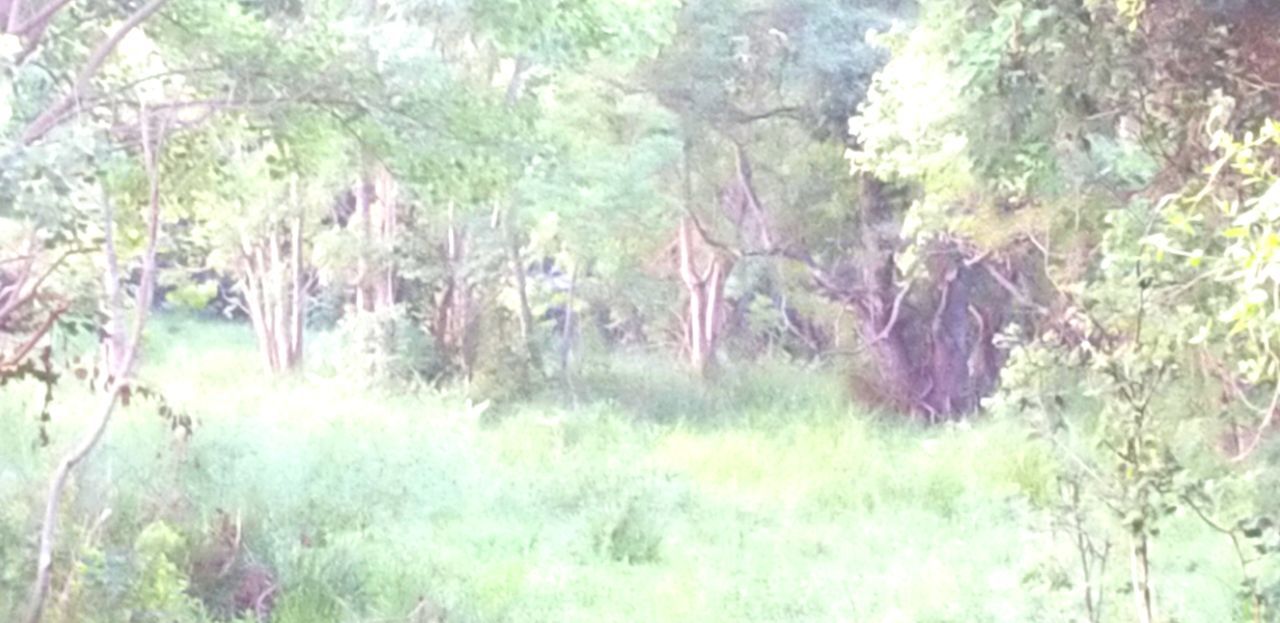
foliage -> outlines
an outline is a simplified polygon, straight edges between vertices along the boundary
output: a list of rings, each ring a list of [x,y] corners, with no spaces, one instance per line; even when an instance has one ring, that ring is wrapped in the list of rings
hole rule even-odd
[[[1000,2],[986,5],[941,0],[922,4],[918,25],[882,36],[893,56],[850,125],[857,142],[850,155],[856,171],[909,185],[916,199],[901,217],[908,242],[958,234],[997,254],[1030,242],[1043,261],[1043,277],[1012,282],[1030,306],[1041,305],[1036,321],[1009,328],[1004,345],[1012,350],[998,396],[986,405],[997,414],[1032,418],[1060,464],[1063,499],[1055,508],[1056,521],[1078,558],[1071,572],[1090,620],[1110,620],[1103,610],[1121,585],[1140,596],[1170,580],[1144,568],[1158,559],[1172,527],[1191,519],[1218,533],[1222,550],[1237,557],[1240,616],[1263,617],[1271,589],[1258,582],[1271,565],[1268,546],[1252,549],[1243,544],[1266,533],[1257,526],[1265,498],[1254,484],[1268,461],[1256,453],[1272,420],[1271,396],[1268,192],[1275,182],[1270,169],[1271,129],[1231,139],[1259,123],[1271,106],[1239,83],[1272,71],[1253,60],[1268,53],[1246,21],[1273,18],[1242,3],[1231,8],[1178,1],[1150,7],[1143,3]],[[1173,591],[1154,590],[1152,609],[1138,599],[1138,621],[1178,600]],[[1125,553],[1136,563],[1128,577],[1116,577],[1114,560]],[[1203,44],[1185,45],[1193,33],[1204,33]]]
[[[266,383],[246,372],[248,341],[238,325],[168,321],[144,370],[205,424],[176,439],[132,407],[76,482],[57,550],[52,618],[198,621],[236,616],[224,593],[250,569],[273,588],[274,621],[399,619],[440,606],[451,621],[698,620],[1262,620],[1280,600],[1273,433],[1280,408],[1280,127],[1276,119],[1280,12],[1264,0],[939,0],[862,2],[806,0],[172,0],[166,3],[0,2],[0,245],[0,308],[0,346],[20,345],[0,378],[0,616],[16,615],[41,477],[54,458],[24,444],[37,411],[47,443],[64,445],[93,398],[63,370],[65,360],[95,358],[86,331],[120,309],[99,284],[137,285],[154,178],[165,220],[160,245],[163,308],[234,308],[231,283],[266,276],[308,322],[306,369]],[[917,430],[847,413],[862,374],[897,375],[898,407],[948,417],[999,385],[983,408],[993,421]],[[693,380],[670,361],[724,325],[715,381]],[[227,511],[248,517],[224,574],[200,566]],[[691,229],[724,274],[723,293],[678,263]],[[52,272],[25,296],[22,274],[35,266]],[[156,137],[164,146],[156,170],[141,166]],[[51,13],[27,27],[25,16],[39,4]]]
[[[382,385],[417,384],[434,381],[444,372],[445,362],[421,327],[412,322],[403,308],[394,307],[369,314],[347,314],[340,320],[332,335],[328,335],[321,357],[325,368],[332,370],[336,376],[356,387],[374,387]]]
[[[667,398],[667,423],[655,424],[618,395],[629,388],[640,397],[656,357],[633,360],[610,391],[582,400],[579,407],[524,403],[490,424],[472,420],[461,396],[369,393],[319,379],[272,383],[241,363],[254,352],[249,331],[231,324],[165,319],[161,325],[189,338],[158,351],[146,373],[179,408],[192,410],[199,424],[184,450],[132,409],[86,471],[68,525],[77,525],[106,505],[115,511],[98,547],[140,557],[131,545],[158,514],[189,543],[217,508],[243,518],[245,555],[273,569],[282,584],[274,616],[288,620],[324,617],[353,621],[404,616],[425,597],[461,621],[518,620],[819,621],[843,616],[859,620],[944,618],[1024,621],[1049,611],[1018,585],[1020,574],[1033,563],[1025,554],[1048,543],[1030,529],[1037,512],[1018,500],[1022,493],[1044,488],[1048,476],[1042,450],[1025,444],[1017,427],[986,423],[963,429],[922,432],[872,422],[840,405],[837,375],[798,372],[785,366],[743,369],[741,386],[717,398],[719,418],[708,421],[700,397]],[[7,451],[0,473],[18,470],[17,489],[40,488],[39,470]],[[925,596],[915,583],[917,563],[942,580]],[[146,540],[176,543],[155,527]],[[214,409],[206,402],[210,391],[228,397]],[[693,383],[671,392],[703,391]],[[173,478],[154,478],[161,465]],[[5,408],[5,424],[19,415]]]
[[[146,526],[138,536],[135,543],[135,562],[138,566],[138,583],[134,591],[131,617],[145,621],[199,621],[201,610],[197,602],[187,594],[187,581],[184,572],[175,563],[175,558],[180,559],[183,543],[182,536],[161,521]]]

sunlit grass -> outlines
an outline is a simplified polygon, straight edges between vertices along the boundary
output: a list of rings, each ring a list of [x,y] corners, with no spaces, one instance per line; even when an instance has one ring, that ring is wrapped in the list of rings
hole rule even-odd
[[[655,360],[621,358],[573,401],[551,397],[482,416],[457,392],[402,394],[355,389],[335,376],[313,374],[274,380],[259,374],[252,343],[243,326],[165,319],[157,323],[145,377],[198,424],[189,443],[180,444],[144,401],[121,412],[103,446],[83,468],[70,498],[67,535],[74,540],[105,507],[114,510],[103,547],[125,551],[142,527],[160,518],[179,528],[190,544],[203,540],[218,509],[242,519],[246,549],[275,572],[282,586],[274,620],[285,623],[403,618],[423,596],[446,608],[451,622],[828,621],[868,622],[1077,621],[1080,601],[1071,587],[1048,591],[1045,576],[1061,561],[1043,509],[1056,495],[1049,455],[1014,422],[985,422],[926,431],[862,414],[842,401],[836,376],[771,364],[727,370],[719,388],[704,388]],[[52,453],[30,448],[32,400],[24,391],[7,391],[0,403],[0,494],[7,504],[0,523],[5,569],[0,596],[20,596],[27,550],[18,535],[30,529]],[[1168,601],[1187,620],[1230,620],[1231,599],[1192,599],[1187,561],[1206,557],[1205,534],[1185,527],[1168,583],[1187,592]],[[54,445],[63,448],[95,400],[81,391],[60,393]],[[1212,561],[1215,576],[1231,582],[1230,567]]]

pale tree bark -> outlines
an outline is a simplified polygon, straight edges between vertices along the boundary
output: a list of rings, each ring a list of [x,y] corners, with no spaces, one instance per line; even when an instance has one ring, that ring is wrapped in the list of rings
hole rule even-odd
[[[293,366],[300,365],[303,355],[305,316],[305,296],[306,288],[304,283],[303,258],[304,225],[305,215],[297,191],[298,177],[295,173],[291,179],[290,196],[294,209],[298,211],[293,220],[291,230],[291,248],[290,259],[293,269],[292,273],[293,279],[291,297],[292,316],[291,321],[292,339],[290,345],[290,359]]]
[[[358,259],[355,284],[355,307],[358,312],[377,312],[391,308],[396,303],[395,274],[392,260],[386,254],[394,248],[398,234],[398,188],[392,175],[385,167],[379,166],[371,178],[363,175],[357,180],[355,189],[356,205],[355,224],[359,229],[362,249]],[[382,252],[380,257],[374,257],[373,250]]]
[[[690,365],[699,376],[708,377],[714,372],[721,332],[725,323],[724,284],[734,265],[732,256],[717,244],[713,244],[695,216],[693,195],[692,142],[686,138],[683,148],[683,190],[686,215],[681,219],[677,234],[678,269],[680,278],[689,300],[687,312],[683,318],[685,349]],[[750,187],[747,183],[742,190],[750,194]],[[745,160],[739,158],[739,173]]]
[[[472,331],[476,319],[471,301],[471,284],[467,282],[462,266],[466,259],[468,246],[465,229],[457,224],[454,207],[451,202],[448,207],[448,226],[443,256],[446,272],[444,287],[436,300],[435,315],[431,328],[438,350],[459,366],[466,377],[470,376],[475,354]]]
[[[108,371],[120,370],[129,345],[122,275],[120,271],[114,231],[115,225],[114,208],[107,193],[107,189],[102,187],[105,265],[104,276],[104,287],[107,319],[103,341],[103,364]]]
[[[42,619],[53,570],[58,514],[64,489],[72,472],[99,443],[104,434],[121,395],[127,391],[132,382],[132,374],[137,362],[142,337],[153,298],[156,268],[156,255],[160,226],[160,201],[158,156],[163,130],[154,144],[151,134],[151,122],[144,105],[141,121],[144,163],[149,183],[149,206],[147,224],[147,245],[144,255],[141,279],[137,292],[133,330],[125,351],[119,359],[117,368],[108,371],[111,381],[88,431],[72,449],[62,457],[54,471],[46,501],[39,538],[36,573],[26,619],[27,623],[37,623]]]
[[[281,373],[295,369],[301,364],[303,351],[304,315],[306,302],[305,269],[303,254],[304,215],[297,213],[288,218],[288,242],[281,235],[282,224],[277,220],[270,223],[268,233],[255,239],[246,234],[241,237],[241,283],[246,309],[256,336],[264,368],[273,373]]]
[[[681,280],[689,299],[688,308],[685,318],[685,344],[691,366],[699,375],[708,376],[714,371],[721,332],[725,322],[724,301],[724,284],[733,264],[730,258],[708,247],[690,217],[681,220],[678,236],[679,268]]]
[[[354,221],[359,230],[361,245],[360,253],[357,259],[357,265],[355,289],[355,308],[358,313],[372,310],[372,304],[368,297],[366,284],[369,272],[368,248],[372,241],[372,226],[370,210],[370,200],[367,181],[364,176],[360,176],[355,183],[355,201],[356,211]]]
[[[243,233],[241,239],[241,268],[242,278],[241,287],[247,313],[250,319],[265,369],[274,372],[279,368],[276,361],[275,336],[268,322],[268,316],[265,312],[267,305],[264,297],[267,296],[262,287],[262,275],[266,269],[259,249],[253,240]]]
[[[578,331],[576,314],[574,310],[576,299],[576,290],[579,270],[577,261],[570,268],[570,277],[566,300],[561,341],[561,369],[568,387],[573,391],[573,377],[572,373],[573,355],[573,348],[576,332]]]
[[[375,219],[377,241],[384,252],[392,252],[398,236],[398,189],[395,181],[388,168],[380,166],[375,176],[376,202],[373,207],[372,215]],[[396,300],[394,267],[390,257],[384,256],[375,274],[371,285],[373,302],[375,310],[384,310],[394,306]]]
[[[293,341],[290,331],[290,319],[292,314],[290,309],[291,289],[286,274],[293,268],[283,263],[281,253],[280,224],[277,222],[272,224],[270,235],[270,256],[271,268],[269,272],[271,293],[275,296],[275,304],[271,310],[271,322],[276,338],[274,344],[276,352],[277,371],[292,368],[291,349]]]
[[[23,9],[23,0],[11,0],[6,8],[7,16],[5,32],[9,34],[18,34],[18,27],[20,26]]]

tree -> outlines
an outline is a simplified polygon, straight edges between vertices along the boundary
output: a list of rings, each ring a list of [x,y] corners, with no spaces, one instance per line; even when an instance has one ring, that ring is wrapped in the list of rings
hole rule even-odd
[[[1251,132],[1274,107],[1273,96],[1246,86],[1275,76],[1275,68],[1259,59],[1271,47],[1250,34],[1276,18],[1249,3],[1212,7],[1193,2],[1095,4],[1082,11],[1072,3],[999,3],[980,8],[966,3],[937,2],[923,5],[921,28],[896,39],[895,56],[853,126],[863,140],[852,156],[861,171],[913,186],[920,197],[906,215],[925,239],[960,235],[998,252],[1014,245],[1030,245],[1040,260],[1019,271],[1026,286],[1008,290],[1033,302],[1032,314],[1006,333],[1013,350],[1000,393],[989,405],[999,413],[1031,414],[1059,454],[1071,534],[1079,546],[1087,612],[1102,621],[1096,608],[1109,589],[1095,575],[1115,540],[1127,543],[1133,615],[1139,621],[1159,620],[1161,599],[1153,579],[1161,527],[1170,516],[1188,512],[1221,537],[1240,561],[1242,608],[1260,621],[1274,590],[1262,579],[1274,563],[1259,510],[1267,504],[1251,482],[1261,465],[1248,463],[1274,417],[1266,352],[1273,337],[1261,319],[1268,314],[1266,206],[1274,177],[1268,162],[1274,130]]]
[[[819,347],[826,339],[786,301],[805,288],[822,293],[838,305],[850,304],[851,283],[838,285],[831,275],[839,257],[852,252],[851,238],[864,238],[855,233],[859,217],[849,206],[877,194],[860,192],[838,158],[848,139],[845,122],[860,101],[885,54],[863,41],[866,30],[887,25],[891,15],[904,12],[895,2],[856,7],[842,3],[770,2],[740,6],[707,0],[685,6],[674,42],[639,74],[639,89],[652,94],[679,117],[684,147],[683,197],[676,223],[688,218],[698,236],[674,235],[676,246],[689,250],[695,240],[724,257],[714,262],[723,273],[717,280],[741,295],[706,306],[696,301],[724,297],[718,285],[703,293],[709,279],[683,270],[690,312],[686,317],[686,337],[717,335],[725,330],[727,319],[706,315],[706,310],[733,310],[734,325],[742,326],[753,300],[765,296],[779,308],[776,321],[784,331]],[[686,345],[700,370],[717,356],[699,354],[720,340],[714,339],[701,346]],[[869,314],[880,328],[863,335],[869,344],[885,325],[891,305],[885,304],[881,314]],[[800,263],[815,280],[797,276],[777,265],[777,259]],[[884,200],[876,197],[874,203],[858,206],[864,215],[882,213]],[[737,259],[741,278],[730,271],[729,256]],[[751,283],[735,284],[748,275],[768,275]],[[899,406],[914,410],[917,400],[902,400]],[[900,290],[889,283],[890,303]],[[750,268],[761,261],[770,266],[763,271]],[[919,387],[913,380],[899,385]],[[678,233],[689,227],[672,227]]]
[[[144,111],[140,124],[143,141],[143,157],[149,185],[149,205],[147,221],[147,242],[141,278],[136,298],[135,315],[132,333],[122,352],[114,352],[108,361],[111,367],[107,370],[107,389],[97,414],[84,436],[59,462],[52,477],[41,524],[36,574],[26,620],[30,623],[37,623],[41,620],[53,570],[53,554],[56,542],[56,530],[62,493],[72,472],[100,442],[118,402],[130,392],[142,338],[153,296],[156,270],[156,254],[160,231],[161,195],[157,152],[161,147],[160,142],[153,143],[151,134],[158,130],[163,141],[163,129],[153,128],[151,120]],[[109,265],[115,265],[114,248],[107,247]],[[106,226],[113,226],[108,210]]]

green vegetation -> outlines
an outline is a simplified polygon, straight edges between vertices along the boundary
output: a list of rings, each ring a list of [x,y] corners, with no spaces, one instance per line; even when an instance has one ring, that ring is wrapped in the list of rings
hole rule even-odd
[[[424,597],[448,612],[449,621],[1069,621],[1078,610],[1068,551],[1054,539],[1055,472],[1048,448],[1011,422],[994,421],[924,430],[843,406],[838,377],[763,362],[733,371],[745,384],[708,390],[688,381],[653,392],[655,360],[621,362],[592,382],[600,393],[574,407],[539,400],[496,414],[469,407],[455,391],[408,396],[352,389],[318,376],[273,382],[242,365],[252,354],[252,336],[245,326],[165,318],[152,327],[154,338],[182,335],[153,353],[142,376],[196,422],[190,439],[172,436],[151,405],[140,401],[121,413],[108,437],[72,487],[63,521],[77,561],[77,583],[55,614],[79,621],[115,621],[153,611],[192,622],[231,610],[237,582],[257,563],[271,569],[281,588],[272,621],[402,620]],[[3,480],[6,499],[4,595],[22,595],[30,560],[22,532],[50,457],[31,448],[30,405],[39,389],[9,392],[3,411]],[[1231,558],[1215,548],[1218,536],[1186,518],[1173,526],[1161,578],[1181,596],[1169,605],[1181,620],[1229,620],[1235,604],[1218,587],[1238,582]],[[55,440],[78,429],[87,397],[66,397],[55,412]],[[217,569],[228,536],[242,543],[227,577],[219,579]]]
[[[1280,421],[1280,7],[1266,0],[0,0],[0,617],[22,623],[268,621],[1035,621],[1143,623],[1280,621]]]

